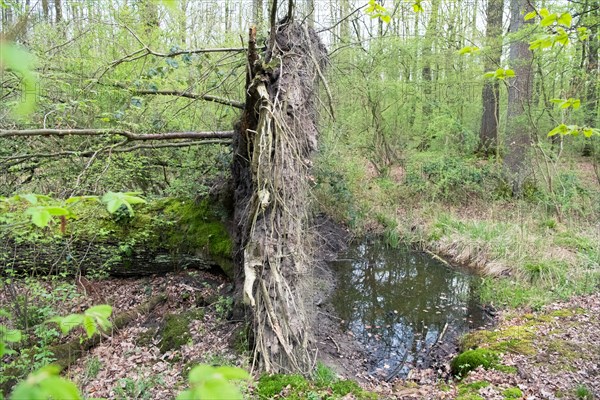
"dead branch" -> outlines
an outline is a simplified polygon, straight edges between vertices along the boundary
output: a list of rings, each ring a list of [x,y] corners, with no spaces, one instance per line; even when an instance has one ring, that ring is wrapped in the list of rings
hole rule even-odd
[[[212,95],[206,94],[197,94],[185,91],[169,90],[158,90],[136,89],[132,89],[120,84],[115,85],[115,86],[126,89],[130,89],[134,94],[145,95],[157,95],[176,96],[188,98],[198,100],[203,100],[229,106],[240,109],[244,109],[244,103],[234,100],[227,99]]]
[[[121,153],[130,152],[143,149],[177,148],[211,144],[230,145],[232,140],[224,139],[217,139],[213,140],[189,141],[180,142],[138,145],[123,148],[119,147],[129,141],[118,143],[118,146],[107,146],[97,150],[77,151],[71,150],[49,153],[38,153],[17,155],[0,159],[0,165],[6,164],[10,161],[15,161],[7,166],[12,167],[30,159],[51,158],[57,158],[73,156],[78,157],[91,157],[95,154],[112,153]]]
[[[29,137],[40,136],[44,137],[55,136],[59,137],[70,136],[90,136],[113,135],[125,137],[130,141],[163,140],[186,139],[231,139],[233,136],[233,131],[223,131],[201,132],[190,131],[162,133],[158,134],[138,134],[123,130],[109,129],[41,129],[19,130],[10,130],[0,129],[0,138],[7,137]]]

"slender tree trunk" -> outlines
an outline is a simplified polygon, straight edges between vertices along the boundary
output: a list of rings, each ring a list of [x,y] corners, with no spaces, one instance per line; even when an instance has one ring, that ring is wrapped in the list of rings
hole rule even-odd
[[[43,17],[45,22],[49,22],[49,7],[48,0],[42,0],[42,9]]]
[[[257,27],[257,31],[260,33],[264,24],[263,23],[263,0],[253,0],[253,6],[252,10],[253,20],[253,24]]]
[[[57,24],[61,22],[63,18],[62,13],[62,7],[61,0],[54,0],[55,10],[55,23]]]
[[[518,197],[522,196],[523,184],[531,170],[529,155],[531,144],[531,129],[528,117],[532,94],[533,75],[532,70],[533,54],[527,41],[522,39],[514,39],[510,46],[509,55],[509,62],[516,76],[508,82],[508,106],[507,115],[506,156],[504,160],[504,164],[507,177],[511,183],[514,196]],[[534,10],[529,0],[511,0],[510,6],[511,12],[511,19],[509,32],[514,34],[528,23],[533,23],[533,20],[524,21],[524,15]]]
[[[479,136],[480,140],[478,149],[478,153],[487,156],[495,154],[497,145],[499,114],[500,109],[499,104],[500,89],[498,81],[488,81],[484,83],[482,94],[483,111]],[[504,2],[503,0],[488,0],[486,11],[487,20],[486,35],[486,45],[491,49],[485,60],[484,67],[486,71],[494,70],[500,67],[502,48],[502,21]]]
[[[587,78],[586,98],[585,105],[586,109],[585,120],[585,125],[597,127],[598,121],[598,112],[599,108],[598,95],[598,81],[600,78],[598,58],[598,54],[600,49],[600,41],[598,24],[600,24],[600,2],[596,0],[590,3],[591,11],[589,16],[591,21],[589,29],[590,36],[587,43],[588,48],[587,55],[587,64],[586,68]],[[583,156],[591,156],[594,150],[591,138],[586,138],[583,151]]]
[[[431,118],[432,108],[432,97],[433,73],[432,69],[433,59],[433,47],[435,39],[437,35],[437,23],[440,0],[432,0],[431,5],[431,15],[427,25],[424,40],[424,45],[422,53],[422,66],[421,75],[423,88],[422,111],[423,132],[426,128],[426,122]],[[431,138],[424,135],[419,147],[422,149],[429,147]]]

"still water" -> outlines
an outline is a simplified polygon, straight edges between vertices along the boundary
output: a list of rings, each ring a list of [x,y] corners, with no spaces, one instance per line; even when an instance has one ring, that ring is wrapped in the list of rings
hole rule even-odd
[[[332,300],[337,314],[342,320],[342,329],[351,333],[361,342],[372,366],[372,372],[389,379],[397,376],[405,377],[413,367],[428,367],[433,346],[456,338],[467,331],[485,325],[486,317],[478,302],[477,288],[478,278],[460,270],[451,268],[426,254],[403,248],[393,250],[379,241],[355,244],[332,265],[338,276],[338,286]]]

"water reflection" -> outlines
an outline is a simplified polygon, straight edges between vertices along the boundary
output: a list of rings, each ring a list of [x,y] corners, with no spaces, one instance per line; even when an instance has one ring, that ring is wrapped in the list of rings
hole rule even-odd
[[[405,249],[390,249],[379,242],[357,244],[350,249],[343,259],[334,263],[339,280],[337,289],[332,300],[339,317],[343,319],[343,329],[350,331],[359,339],[372,359],[373,371],[386,377],[406,376],[412,366],[426,366],[431,348],[442,338],[446,340],[484,324],[484,315],[477,302],[476,286],[477,280],[471,275],[449,268],[426,254]]]

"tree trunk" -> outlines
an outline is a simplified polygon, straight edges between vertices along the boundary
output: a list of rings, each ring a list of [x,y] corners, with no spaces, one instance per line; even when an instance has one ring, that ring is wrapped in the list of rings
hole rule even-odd
[[[598,24],[600,24],[600,2],[596,0],[589,5],[590,14],[588,17],[590,19],[589,36],[587,43],[588,50],[587,55],[586,77],[587,83],[585,102],[586,111],[585,116],[585,122],[586,126],[596,127],[598,122],[598,112],[599,108],[598,101],[598,84],[599,74],[598,53],[600,49],[600,41]],[[594,149],[592,138],[586,138],[583,151],[583,156],[592,156]]]
[[[498,81],[493,82],[488,80],[484,84],[482,95],[483,111],[479,136],[480,140],[478,149],[478,153],[487,156],[495,154],[497,146],[499,113],[499,98],[500,94]],[[504,2],[503,0],[488,0],[486,11],[487,20],[486,35],[486,43],[491,49],[485,60],[485,71],[495,70],[500,66],[502,50],[502,21]]]
[[[429,147],[431,139],[425,132],[427,129],[427,121],[431,119],[433,96],[432,97],[433,75],[432,69],[433,59],[433,47],[437,33],[437,22],[440,0],[432,0],[431,5],[431,15],[428,22],[424,38],[424,45],[422,53],[423,64],[421,73],[423,88],[422,110],[423,138],[418,148],[423,150]]]
[[[522,39],[514,39],[510,46],[509,55],[509,62],[516,76],[508,82],[508,98],[506,148],[507,152],[504,162],[507,177],[512,186],[513,196],[518,197],[522,195],[523,184],[530,171],[529,153],[531,142],[531,131],[528,116],[532,93],[532,70],[533,54],[526,40]],[[511,0],[510,6],[511,12],[510,33],[515,33],[528,23],[533,23],[533,20],[524,21],[524,14],[531,12],[533,8],[529,0]]]
[[[55,23],[57,24],[61,22],[62,20],[62,7],[61,0],[54,0],[55,10]]]
[[[287,21],[277,26],[264,62],[257,62],[255,30],[251,30],[248,65],[252,67],[247,75],[246,108],[238,125],[234,146],[233,176],[235,187],[235,205],[234,222],[237,229],[234,254],[238,302],[241,296],[253,321],[255,361],[260,369],[269,372],[291,372],[309,374],[315,357],[310,335],[313,313],[308,311],[311,298],[306,298],[309,287],[306,283],[313,267],[308,215],[310,155],[316,148],[317,136],[315,95],[318,78],[325,65],[326,51],[314,32],[305,26]]]

